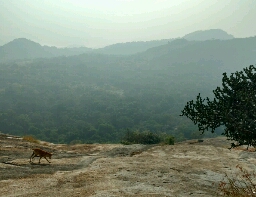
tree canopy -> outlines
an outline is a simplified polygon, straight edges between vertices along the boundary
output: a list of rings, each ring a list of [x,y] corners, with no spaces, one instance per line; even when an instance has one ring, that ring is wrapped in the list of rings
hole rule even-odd
[[[223,135],[225,135],[229,140],[233,140],[238,142],[236,145],[232,142],[231,147],[239,146],[241,145],[256,146],[256,113],[255,115],[256,107],[256,70],[255,66],[251,65],[248,67],[243,69],[243,71],[238,71],[231,74],[228,78],[227,73],[223,73],[222,84],[222,88],[218,87],[213,91],[215,96],[213,100],[211,100],[207,97],[203,99],[200,94],[197,96],[196,101],[190,100],[186,105],[182,111],[181,116],[185,116],[192,120],[197,125],[199,129],[203,134],[206,130],[210,130],[212,133],[223,124],[225,127]]]

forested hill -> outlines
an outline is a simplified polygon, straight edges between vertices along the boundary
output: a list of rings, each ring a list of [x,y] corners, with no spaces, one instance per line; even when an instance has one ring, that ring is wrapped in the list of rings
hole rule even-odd
[[[188,41],[184,39],[177,39],[169,44],[149,49],[145,52],[140,54],[139,57],[145,59],[149,61],[151,66],[156,67],[166,67],[171,66],[176,63],[181,64],[191,64],[195,63],[199,64],[204,65],[214,64],[216,69],[221,69],[221,72],[227,71],[233,71],[241,68],[245,65],[252,64],[256,63],[255,59],[256,51],[256,37],[251,37],[247,38],[239,38],[227,40],[217,40],[195,41]],[[135,56],[136,58],[139,56]]]
[[[226,71],[233,72],[256,62],[256,37],[252,38],[236,39],[221,41],[217,40],[194,42],[189,42],[185,40],[177,40],[168,44],[154,48],[142,53],[125,57],[112,55],[86,54],[69,57],[59,57],[48,59],[41,59],[0,64],[0,131],[16,135],[33,135],[40,139],[60,143],[66,143],[78,141],[83,142],[119,142],[127,131],[149,131],[174,135],[177,140],[196,138],[199,134],[197,130],[188,119],[178,116],[186,102],[195,98],[199,92],[203,95],[210,96],[212,91],[216,86],[221,84],[222,73]]]

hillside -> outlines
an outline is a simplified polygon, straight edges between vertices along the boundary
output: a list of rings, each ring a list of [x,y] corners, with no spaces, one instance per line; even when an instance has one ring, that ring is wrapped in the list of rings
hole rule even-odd
[[[229,144],[224,138],[205,139],[200,144],[196,141],[187,141],[171,146],[162,146],[158,145],[150,146],[138,145],[102,144],[82,144],[74,145],[54,144],[45,142],[31,143],[23,140],[19,137],[0,134],[0,196],[26,196],[30,195],[37,196],[92,196],[96,197],[105,196],[157,196],[161,197],[168,196],[182,196],[207,197],[216,196],[217,188],[220,181],[224,180],[225,174],[237,180],[238,170],[235,166],[239,164],[245,169],[252,170],[256,169],[256,159],[254,153],[237,149],[228,150]],[[32,148],[40,148],[54,153],[50,165],[43,157],[40,164],[38,164],[38,158],[34,158],[33,163],[29,163],[29,159],[32,153]]]
[[[251,37],[249,38],[238,38],[227,40],[210,40],[198,42],[199,41],[188,41],[184,39],[178,39],[174,41],[169,44],[149,49],[145,52],[141,53],[139,56],[144,58],[150,61],[152,66],[163,68],[177,64],[194,64],[194,63],[203,65],[208,66],[215,64],[215,68],[241,69],[243,65],[252,64],[256,62],[255,56],[256,52],[256,37]]]
[[[56,143],[69,143],[76,140],[87,143],[105,142],[119,143],[128,129],[133,130],[165,133],[175,136],[178,141],[194,138],[200,134],[190,120],[179,116],[187,101],[194,99],[199,94],[212,97],[212,91],[221,84],[222,72],[232,73],[255,63],[256,37],[251,38],[235,39],[230,40],[188,41],[182,39],[176,40],[168,44],[153,48],[139,54],[128,56],[121,56],[87,53],[75,56],[12,62],[0,64],[0,76],[2,80],[0,86],[0,131],[15,135],[31,134],[40,139]]]

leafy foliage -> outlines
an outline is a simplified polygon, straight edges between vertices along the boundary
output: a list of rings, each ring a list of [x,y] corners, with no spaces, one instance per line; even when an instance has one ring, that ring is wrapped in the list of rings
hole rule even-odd
[[[242,69],[243,71],[232,73],[229,78],[225,72],[223,75],[222,84],[222,88],[218,87],[213,91],[215,98],[211,101],[207,96],[206,100],[201,98],[200,94],[197,96],[196,101],[189,101],[182,111],[182,116],[186,116],[193,121],[193,123],[198,125],[199,130],[203,132],[207,130],[214,132],[219,126],[224,125],[225,129],[223,135],[227,136],[228,140],[234,140],[238,142],[238,145],[231,143],[232,147],[242,145],[249,145],[256,146],[256,113],[255,115],[256,107],[256,69],[252,64],[250,67]]]

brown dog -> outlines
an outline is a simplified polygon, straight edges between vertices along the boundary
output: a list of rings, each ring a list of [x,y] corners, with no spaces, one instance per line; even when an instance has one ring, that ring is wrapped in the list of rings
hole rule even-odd
[[[50,164],[51,162],[45,157],[49,157],[49,159],[51,159],[52,153],[49,153],[40,149],[33,149],[32,148],[33,152],[30,158],[30,163],[31,163],[34,157],[40,157],[39,162],[40,163],[41,158],[44,157]]]

